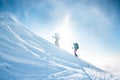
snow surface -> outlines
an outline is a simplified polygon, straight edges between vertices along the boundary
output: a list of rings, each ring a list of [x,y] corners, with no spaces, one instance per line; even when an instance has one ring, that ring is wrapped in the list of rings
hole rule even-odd
[[[60,48],[39,37],[30,31],[13,20],[8,14],[2,14],[4,13],[0,14],[0,80],[120,80],[119,78],[111,74],[96,67],[91,64],[88,63],[81,59],[77,58]]]

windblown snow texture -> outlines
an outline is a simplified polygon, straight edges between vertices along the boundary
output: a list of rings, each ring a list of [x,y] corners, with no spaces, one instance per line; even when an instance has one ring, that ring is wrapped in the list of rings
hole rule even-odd
[[[0,14],[0,80],[119,80],[118,78],[114,76],[109,73],[102,70],[82,60],[77,58],[65,51],[58,47],[39,37],[28,30],[27,29],[16,22],[7,14],[2,14],[4,13]]]

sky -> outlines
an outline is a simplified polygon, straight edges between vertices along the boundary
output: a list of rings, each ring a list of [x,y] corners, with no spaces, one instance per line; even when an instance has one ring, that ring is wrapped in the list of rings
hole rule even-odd
[[[100,60],[105,61],[103,60],[107,58],[105,57],[113,58],[116,60],[118,60],[120,56],[120,9],[120,0],[28,0],[0,0],[0,12],[8,13],[15,18],[23,25],[31,31],[43,38],[54,44],[54,39],[51,37],[54,36],[54,33],[59,33],[60,35],[60,47],[65,50],[71,53],[73,53],[73,48],[72,50],[73,44],[72,46],[73,42],[78,42],[80,47],[77,53],[79,54],[81,58],[86,58],[87,61],[87,59],[94,63],[94,60],[96,60],[96,57],[101,57]],[[87,57],[92,57],[92,59],[90,58]]]

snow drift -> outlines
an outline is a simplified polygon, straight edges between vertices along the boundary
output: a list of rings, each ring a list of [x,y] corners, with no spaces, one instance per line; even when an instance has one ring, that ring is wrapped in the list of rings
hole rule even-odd
[[[96,67],[82,60],[77,58],[65,51],[58,47],[39,37],[27,29],[16,22],[7,14],[0,14],[0,80],[120,80],[115,76],[111,75],[111,74]]]

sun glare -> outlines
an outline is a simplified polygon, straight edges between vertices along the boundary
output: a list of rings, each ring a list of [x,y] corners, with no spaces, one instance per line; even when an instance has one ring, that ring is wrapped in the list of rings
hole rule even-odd
[[[61,48],[69,52],[71,52],[72,48],[73,39],[72,36],[73,36],[72,33],[73,32],[71,28],[71,27],[70,23],[71,25],[70,18],[70,14],[66,14],[63,21],[61,25],[58,26],[56,31],[60,34],[60,44]]]

